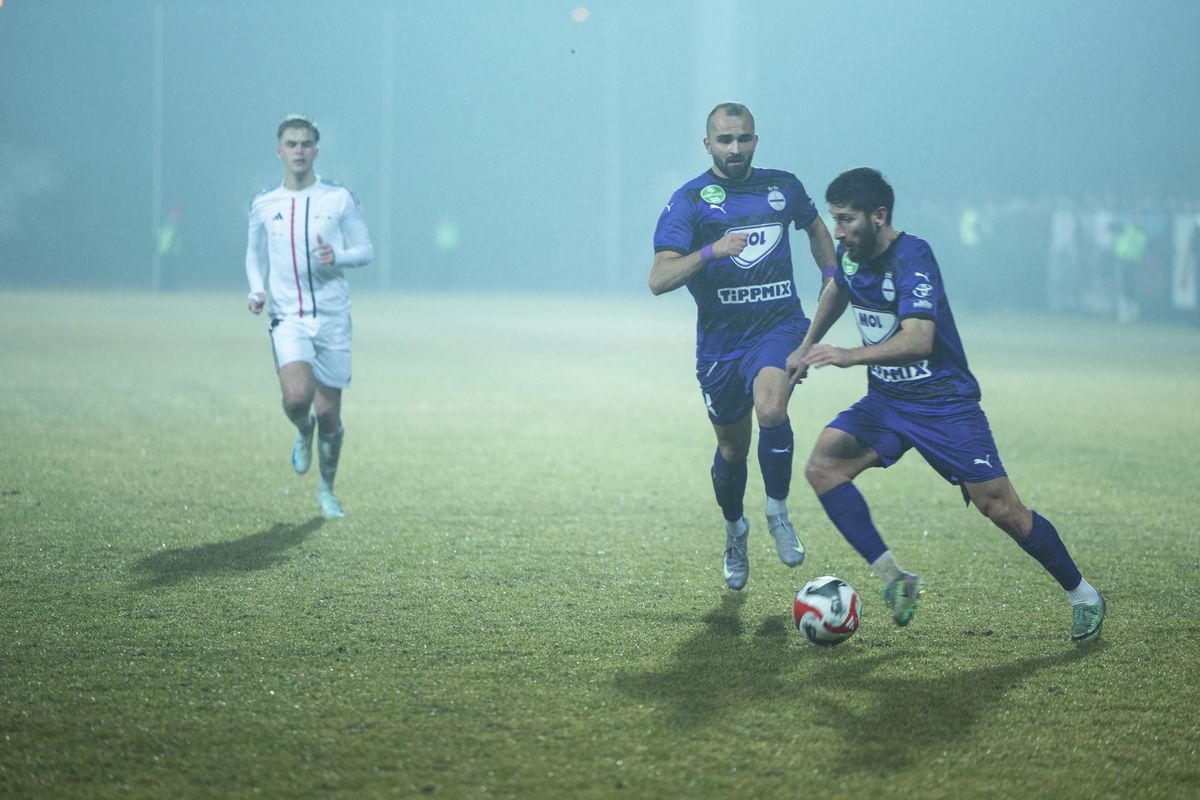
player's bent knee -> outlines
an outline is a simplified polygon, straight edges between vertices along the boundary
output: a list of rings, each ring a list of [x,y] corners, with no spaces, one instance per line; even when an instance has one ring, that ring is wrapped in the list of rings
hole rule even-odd
[[[756,408],[756,413],[758,424],[762,427],[774,427],[783,423],[788,419],[788,408],[786,402],[782,403],[768,403]]]
[[[285,412],[288,416],[293,418],[305,414],[308,410],[312,402],[312,396],[302,391],[285,391],[282,398],[282,404]]]
[[[722,457],[727,463],[734,464],[746,461],[749,455],[749,442],[744,442],[730,443],[722,442],[717,445]]]
[[[1019,506],[998,498],[975,498],[976,508],[995,525],[1005,531],[1011,533],[1021,528],[1021,522],[1026,510]]]
[[[818,495],[829,489],[833,485],[843,481],[835,473],[826,466],[820,463],[814,458],[810,458],[804,468],[804,474],[807,481]]]

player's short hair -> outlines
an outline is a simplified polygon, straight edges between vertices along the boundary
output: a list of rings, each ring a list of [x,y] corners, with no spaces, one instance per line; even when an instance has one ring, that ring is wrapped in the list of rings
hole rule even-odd
[[[878,170],[866,167],[860,167],[843,172],[829,184],[825,194],[825,201],[832,205],[848,207],[869,215],[882,206],[887,210],[886,220],[890,225],[894,204],[894,191]]]
[[[729,116],[741,117],[744,114],[750,118],[753,125],[753,115],[745,105],[735,102],[725,102],[719,104],[712,109],[706,119],[706,134],[711,128],[713,118],[720,113]]]
[[[319,142],[320,136],[320,132],[316,125],[312,120],[305,116],[297,114],[289,114],[279,125],[277,131],[277,140],[282,138],[283,133],[289,129],[304,129],[310,132],[312,135],[314,143]]]

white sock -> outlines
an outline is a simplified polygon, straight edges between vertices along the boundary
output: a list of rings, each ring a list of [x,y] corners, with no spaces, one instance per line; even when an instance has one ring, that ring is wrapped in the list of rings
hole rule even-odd
[[[1097,590],[1081,577],[1079,585],[1074,589],[1066,592],[1071,605],[1092,605],[1099,602],[1100,596]]]
[[[876,561],[872,562],[871,566],[877,576],[886,584],[900,577],[903,573],[899,565],[890,551],[886,550]]]
[[[735,521],[726,520],[725,524],[727,535],[732,536],[739,537],[746,534],[748,530],[748,524],[744,516]]]
[[[766,502],[766,514],[768,517],[777,516],[782,516],[786,517],[787,513],[787,506],[786,499],[776,499],[768,496]]]

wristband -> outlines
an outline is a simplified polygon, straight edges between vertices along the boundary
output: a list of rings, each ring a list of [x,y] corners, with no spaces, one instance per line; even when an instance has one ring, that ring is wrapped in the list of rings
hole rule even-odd
[[[837,266],[828,266],[826,267],[821,267],[820,270],[823,278],[833,278],[837,271]]]
[[[702,263],[712,260],[714,258],[713,253],[713,248],[711,244],[707,244],[700,249],[700,258]]]

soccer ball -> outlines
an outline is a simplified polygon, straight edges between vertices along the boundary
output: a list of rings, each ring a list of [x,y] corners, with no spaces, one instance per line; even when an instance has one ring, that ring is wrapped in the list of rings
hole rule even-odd
[[[840,579],[832,576],[823,576],[811,580],[800,589],[793,603],[793,619],[796,629],[806,635],[809,640],[818,645],[831,646],[846,641],[857,629],[859,624],[860,606],[859,597],[851,585]]]

